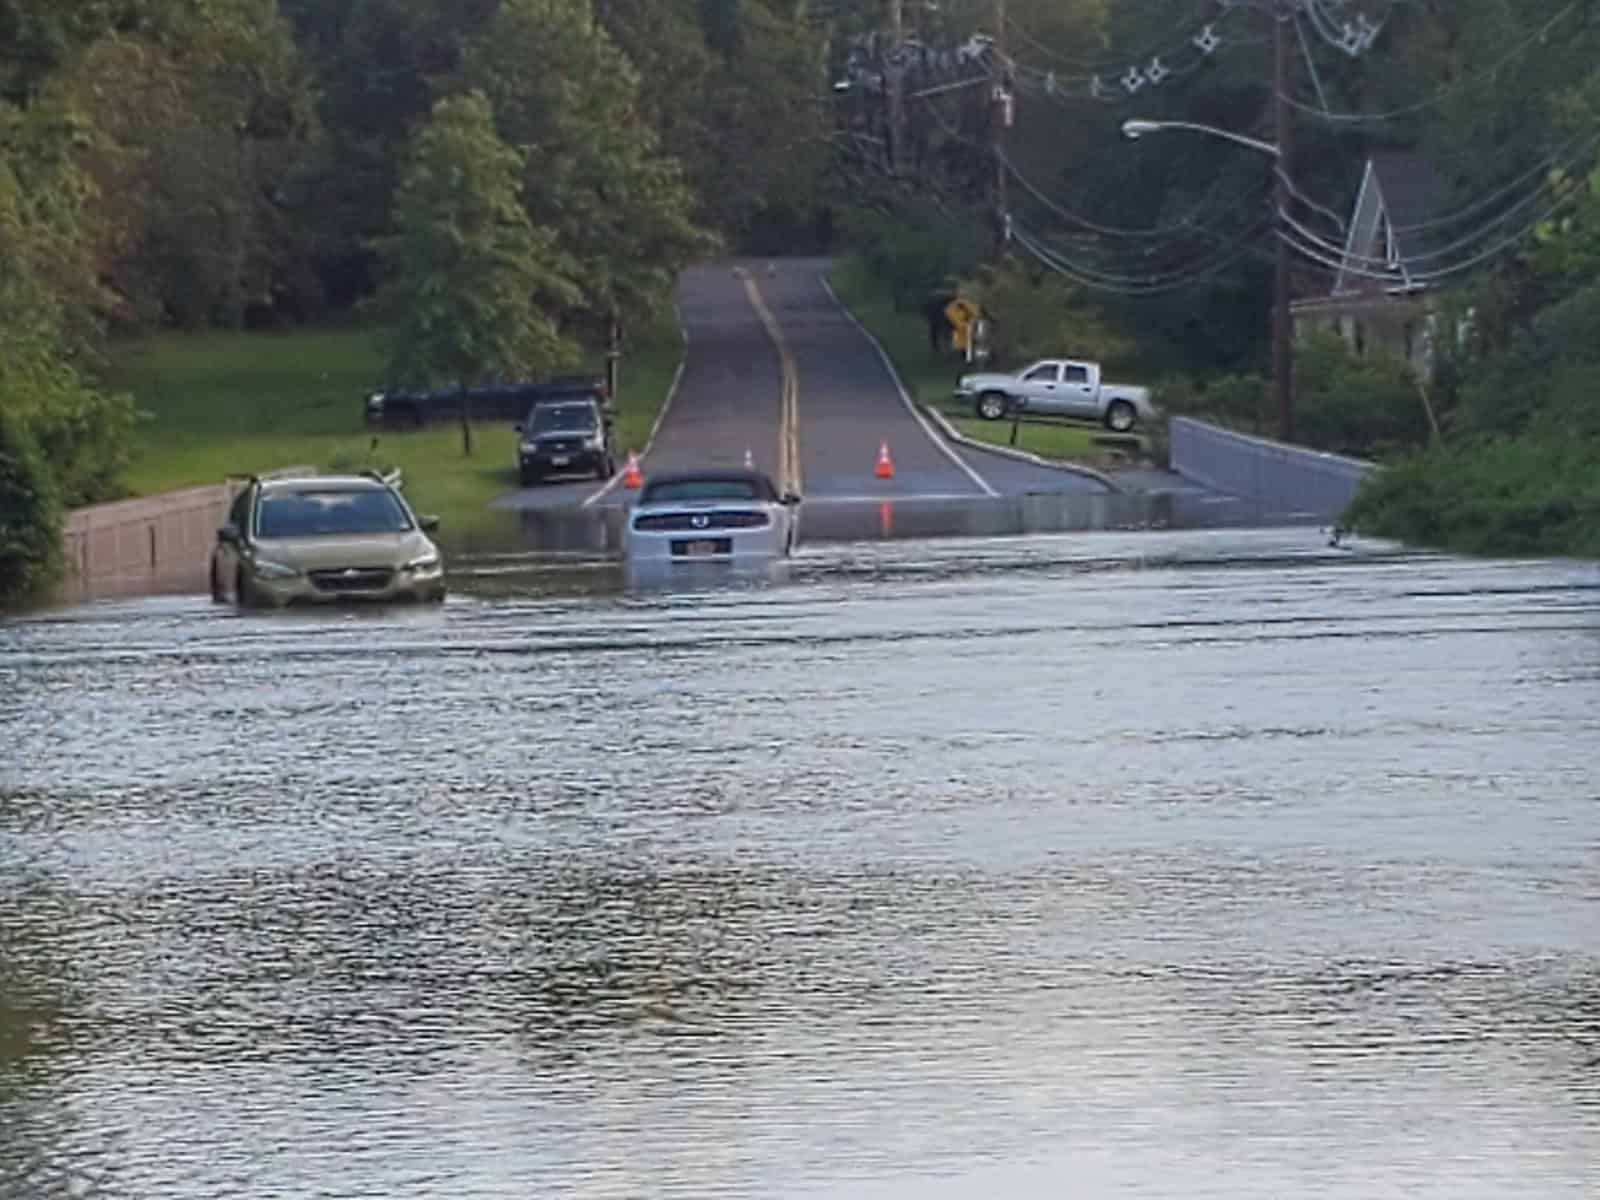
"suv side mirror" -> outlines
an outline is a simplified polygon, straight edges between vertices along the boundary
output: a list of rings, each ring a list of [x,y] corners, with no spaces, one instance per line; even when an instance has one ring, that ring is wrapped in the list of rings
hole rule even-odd
[[[512,425],[514,433],[520,434],[524,431],[524,426],[522,422],[518,422]]]
[[[219,543],[233,545],[237,545],[240,539],[238,527],[233,522],[227,522],[217,530],[217,539]]]
[[[780,502],[786,506],[795,506],[801,504],[801,497],[798,493],[792,492],[786,492],[781,495]]]
[[[437,531],[440,525],[440,518],[436,515],[422,515],[418,517],[418,525],[420,530],[427,533],[431,533]]]

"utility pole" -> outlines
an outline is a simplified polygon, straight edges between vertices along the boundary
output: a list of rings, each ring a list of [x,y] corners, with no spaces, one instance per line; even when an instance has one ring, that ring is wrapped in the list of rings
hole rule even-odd
[[[1294,12],[1294,0],[1274,0],[1270,10],[1273,23],[1273,105],[1276,147],[1273,229],[1275,236],[1274,288],[1272,327],[1272,379],[1278,419],[1278,437],[1284,441],[1292,441],[1294,431],[1293,331],[1290,301],[1290,248],[1283,234],[1284,214],[1288,213],[1291,200],[1289,182],[1292,166],[1293,136],[1292,113],[1288,102],[1290,47],[1288,26]]]
[[[904,23],[903,0],[887,0],[890,44],[886,60],[885,80],[889,106],[888,160],[891,177],[898,179],[905,165],[906,121],[904,85]]]
[[[998,252],[1003,253],[1008,242],[1009,212],[1007,193],[1007,170],[1004,158],[1005,132],[1012,118],[1011,64],[1007,51],[1007,37],[1006,0],[994,0],[994,50],[1000,70],[999,81],[992,86],[990,112],[991,149],[994,169],[993,198]]]

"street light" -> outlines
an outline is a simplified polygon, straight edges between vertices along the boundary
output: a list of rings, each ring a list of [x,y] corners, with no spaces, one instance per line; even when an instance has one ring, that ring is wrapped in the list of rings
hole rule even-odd
[[[1286,442],[1293,439],[1293,373],[1289,245],[1278,231],[1275,257],[1272,335],[1272,367],[1273,387],[1279,419],[1279,437]],[[1280,103],[1278,116],[1279,140],[1276,144],[1227,130],[1192,122],[1130,119],[1123,122],[1121,129],[1126,139],[1135,140],[1146,134],[1175,130],[1196,132],[1219,138],[1267,155],[1274,159],[1275,193],[1274,223],[1281,222],[1290,202],[1290,185],[1286,161],[1289,132],[1286,107]],[[1281,95],[1284,90],[1280,81],[1277,91]]]
[[[1185,130],[1204,133],[1230,141],[1276,158],[1280,157],[1280,149],[1275,145],[1265,141],[1211,126],[1183,121],[1157,121],[1138,119],[1130,119],[1123,122],[1121,129],[1124,136],[1130,140],[1136,140],[1146,134],[1172,130]]]

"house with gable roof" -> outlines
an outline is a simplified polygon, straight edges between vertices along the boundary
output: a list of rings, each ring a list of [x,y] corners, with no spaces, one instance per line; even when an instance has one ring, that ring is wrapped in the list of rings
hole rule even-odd
[[[1382,151],[1368,157],[1330,294],[1295,301],[1292,308],[1297,338],[1319,328],[1337,331],[1358,354],[1379,346],[1408,361],[1424,380],[1432,377],[1435,315],[1428,275],[1433,264],[1428,255],[1428,223],[1446,192],[1442,181],[1427,163],[1412,154]]]

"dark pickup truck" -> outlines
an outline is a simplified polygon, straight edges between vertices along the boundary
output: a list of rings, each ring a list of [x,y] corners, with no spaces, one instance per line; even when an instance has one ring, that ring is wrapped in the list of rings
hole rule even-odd
[[[472,421],[523,421],[534,405],[552,400],[575,399],[595,399],[607,407],[607,392],[603,379],[586,375],[555,376],[539,383],[510,383],[474,386],[466,389],[441,389],[424,393],[408,392],[374,392],[364,401],[364,419],[368,426],[390,429],[410,429],[436,423],[459,420],[464,398]]]

